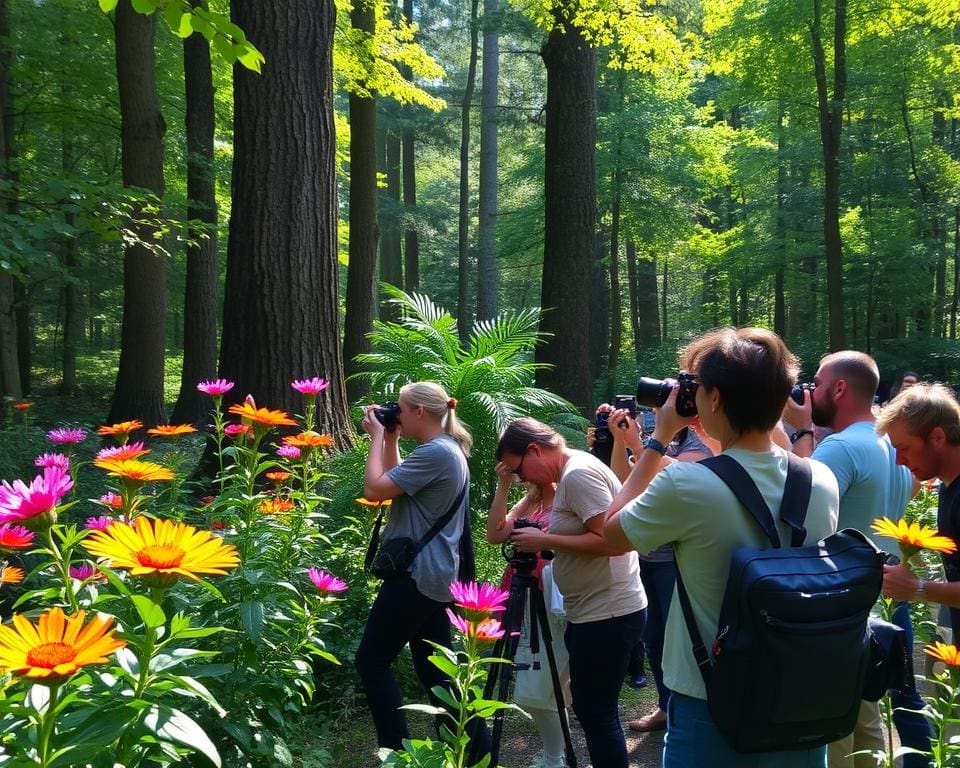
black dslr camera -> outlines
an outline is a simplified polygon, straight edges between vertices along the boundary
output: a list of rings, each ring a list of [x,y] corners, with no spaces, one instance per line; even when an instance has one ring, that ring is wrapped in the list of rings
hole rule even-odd
[[[396,428],[400,412],[400,408],[398,402],[388,402],[374,409],[374,414],[378,421],[383,425],[385,430],[392,433]]]
[[[636,403],[640,405],[653,408],[662,406],[668,398],[674,384],[680,384],[676,402],[676,409],[679,416],[689,417],[697,414],[695,396],[699,385],[694,376],[688,373],[680,373],[675,380],[671,379],[661,380],[645,377],[640,378],[637,385],[636,398]]]
[[[537,553],[517,551],[514,547],[513,542],[508,540],[501,545],[501,553],[505,560],[519,572],[532,573],[537,563]],[[532,527],[542,531],[542,524],[522,517],[513,521],[513,530]],[[542,559],[552,559],[553,551],[545,550],[540,553]]]
[[[815,384],[809,383],[797,383],[791,388],[790,397],[799,405],[803,405],[804,399],[803,391],[808,391],[812,393],[815,388]]]

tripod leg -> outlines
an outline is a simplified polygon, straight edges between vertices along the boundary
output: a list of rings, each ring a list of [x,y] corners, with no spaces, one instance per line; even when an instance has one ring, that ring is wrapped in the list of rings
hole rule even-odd
[[[560,680],[552,642],[552,633],[549,626],[543,593],[538,589],[532,592],[532,599],[546,652],[550,671],[556,705],[564,740],[568,768],[577,768],[577,762],[572,742]]]

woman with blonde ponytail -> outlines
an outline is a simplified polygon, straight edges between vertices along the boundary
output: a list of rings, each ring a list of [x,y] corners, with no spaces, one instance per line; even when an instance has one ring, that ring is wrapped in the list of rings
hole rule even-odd
[[[402,740],[410,737],[403,711],[400,689],[391,672],[391,664],[408,642],[417,676],[436,706],[442,703],[430,693],[434,686],[446,686],[448,681],[442,672],[427,659],[434,652],[428,641],[450,647],[450,623],[445,611],[451,604],[450,586],[454,581],[474,579],[469,520],[469,470],[466,459],[472,444],[471,435],[455,415],[456,402],[435,382],[414,382],[400,388],[395,426],[388,430],[377,416],[378,405],[370,405],[361,424],[371,439],[364,477],[364,496],[370,500],[393,500],[382,535],[382,547],[392,539],[406,538],[423,543],[407,572],[385,579],[373,603],[355,661],[373,717],[380,747],[402,749]],[[489,751],[487,731],[482,722],[470,728],[478,756]],[[401,460],[398,446],[400,435],[417,441],[417,447]],[[425,539],[437,523],[443,526],[431,538]]]

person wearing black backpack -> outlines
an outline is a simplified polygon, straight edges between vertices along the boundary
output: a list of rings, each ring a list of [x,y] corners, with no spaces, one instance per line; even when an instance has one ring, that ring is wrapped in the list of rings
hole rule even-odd
[[[610,545],[648,552],[664,543],[674,543],[679,580],[668,618],[663,666],[665,682],[672,689],[663,757],[663,768],[686,768],[690,766],[770,768],[823,768],[826,760],[825,743],[810,748],[799,742],[773,751],[745,753],[734,748],[719,727],[707,701],[707,685],[696,655],[709,664],[702,647],[695,649],[678,595],[681,583],[686,590],[692,620],[708,648],[717,631],[730,568],[736,550],[769,547],[764,534],[724,480],[703,462],[672,464],[659,472],[660,458],[671,437],[694,420],[676,413],[677,386],[658,413],[655,428],[626,483],[607,513],[603,535]],[[774,332],[755,328],[715,330],[693,341],[682,354],[682,369],[693,376],[697,384],[695,403],[703,431],[720,442],[722,463],[733,461],[746,471],[770,511],[780,540],[793,541],[791,530],[779,516],[789,466],[798,461],[808,469],[809,501],[804,512],[805,541],[814,542],[835,531],[838,509],[837,481],[825,466],[816,461],[791,459],[785,450],[776,446],[771,438],[798,372],[796,359]],[[857,698],[847,703],[855,718]],[[764,697],[778,697],[776,691],[763,691]]]

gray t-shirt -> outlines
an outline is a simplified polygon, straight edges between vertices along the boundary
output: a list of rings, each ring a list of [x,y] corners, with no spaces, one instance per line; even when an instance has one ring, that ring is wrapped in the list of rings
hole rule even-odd
[[[418,446],[386,475],[405,492],[393,501],[382,536],[383,541],[404,536],[418,541],[428,532],[432,525],[448,511],[469,478],[469,471],[466,459],[457,441],[448,435],[444,434]],[[414,561],[411,574],[419,591],[428,598],[444,603],[451,602],[450,585],[456,580],[459,566],[459,544],[469,504],[469,487],[457,511],[441,531],[425,545]]]

